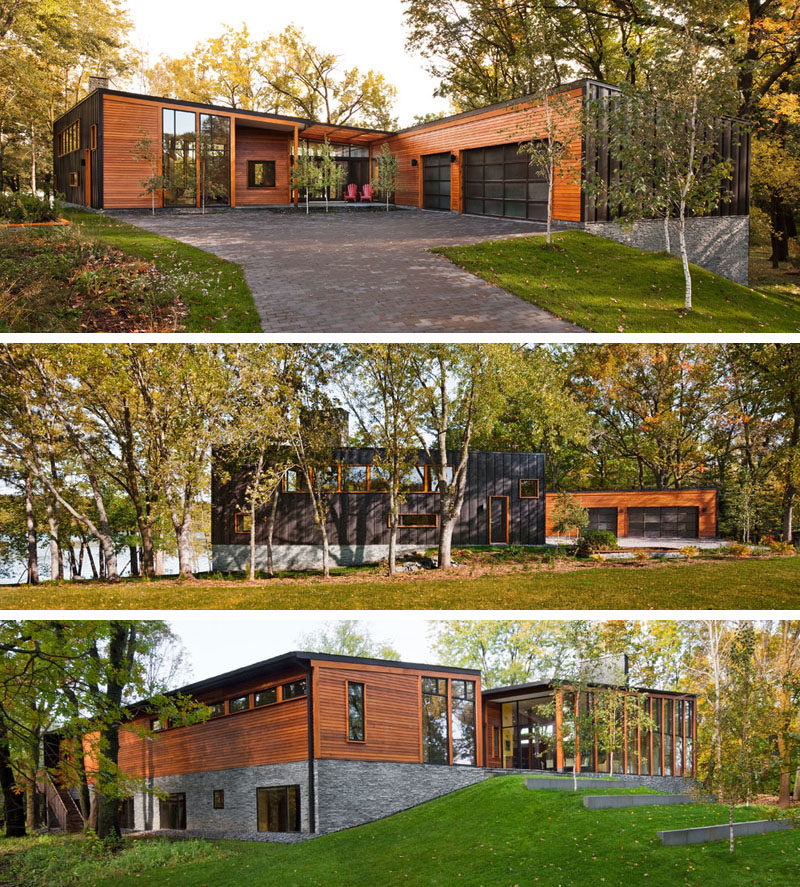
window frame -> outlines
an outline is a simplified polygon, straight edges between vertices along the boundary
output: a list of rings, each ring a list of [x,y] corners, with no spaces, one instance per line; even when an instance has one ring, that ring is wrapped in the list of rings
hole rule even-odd
[[[151,732],[156,733],[162,732],[167,728],[168,724],[162,721],[160,718],[152,717],[149,721],[149,728]]]
[[[348,494],[361,495],[372,492],[371,487],[371,465],[360,464],[356,463],[338,463],[339,492]],[[351,468],[361,468],[365,469],[364,489],[360,490],[344,490],[342,477],[343,473],[343,469],[348,469]],[[375,491],[378,493],[388,493],[388,491]]]
[[[56,141],[57,151],[57,157],[62,157],[74,152],[80,150],[80,117],[68,124],[58,133]]]
[[[247,177],[248,189],[268,189],[277,187],[277,166],[275,160],[261,159],[248,159]],[[255,170],[257,164],[264,164],[266,173],[266,166],[271,164],[272,172],[272,184],[257,184],[255,181]]]
[[[247,711],[251,709],[250,700],[250,694],[246,693],[238,696],[228,698],[228,713],[232,715]],[[245,700],[246,704],[244,707],[233,710],[231,704],[240,700]]]
[[[439,526],[439,514],[436,512],[402,512],[398,514],[398,529],[437,529]],[[415,516],[434,517],[434,524],[404,524],[402,519],[405,517],[413,517]],[[391,516],[387,515],[387,526],[390,526]]]
[[[537,499],[541,498],[541,487],[540,478],[520,478],[518,485],[518,497],[521,499]],[[536,483],[536,496],[524,495],[522,491],[522,485],[525,483]]]
[[[225,809],[224,796],[224,789],[212,789],[212,809],[217,810]]]
[[[76,188],[80,188],[80,183],[79,172],[75,171],[68,172],[68,187]]]
[[[212,712],[209,717],[209,721],[226,715],[225,704],[225,700],[220,700],[213,703],[206,703]],[[215,709],[222,709],[215,713]]]
[[[256,787],[256,828],[258,832],[267,833],[298,833],[302,831],[302,811],[301,809],[302,797],[299,784],[289,784],[285,785],[265,786]],[[268,828],[261,828],[261,823],[259,819],[259,792],[275,792],[284,790],[286,800],[287,810],[287,829],[275,831],[269,829],[269,802],[266,806],[267,812],[267,821],[265,824]],[[295,798],[295,812],[296,816],[294,825],[295,827],[290,828],[288,818],[289,796],[289,791],[293,791]]]
[[[97,124],[91,124],[90,129],[90,150],[96,150],[98,143],[98,128]]]
[[[254,691],[253,696],[253,708],[261,708],[278,704],[282,701],[280,697],[279,690],[280,685],[272,685],[274,686],[267,687]],[[258,702],[256,697],[260,694],[268,692],[273,689],[275,692],[275,697],[274,701],[268,702]]]
[[[236,512],[234,516],[234,533],[238,535],[245,535],[249,536],[251,532],[250,528],[246,529],[240,529],[242,522],[245,518],[251,518],[250,512]]]
[[[307,485],[307,480],[305,476],[305,472],[300,468],[296,466],[293,466],[285,471],[281,478],[281,493],[292,495],[308,495],[309,491],[307,487],[304,489],[297,489],[293,490],[287,489],[287,474],[291,471],[296,472],[303,484]]]
[[[353,743],[366,744],[366,687],[364,681],[352,681],[348,679],[346,682],[346,705],[347,727],[347,741]],[[350,687],[361,687],[361,739],[357,738],[352,735],[352,729],[350,717]]]
[[[308,681],[307,677],[303,677],[280,684],[280,690],[281,702],[305,698],[308,696]],[[304,684],[303,692],[297,695],[293,695],[288,697],[285,694],[285,688],[300,683]]]

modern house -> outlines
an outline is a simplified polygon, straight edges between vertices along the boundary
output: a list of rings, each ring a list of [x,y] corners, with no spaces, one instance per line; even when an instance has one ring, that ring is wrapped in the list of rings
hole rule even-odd
[[[468,457],[465,498],[453,535],[454,546],[514,545],[543,545],[553,534],[553,511],[559,494],[545,492],[545,455],[536,453],[471,451]],[[341,446],[331,448],[331,464],[324,483],[330,510],[327,525],[331,562],[342,565],[377,562],[388,556],[389,508],[386,479],[375,449]],[[575,492],[570,494],[588,511],[590,528],[610,530],[618,536],[651,540],[657,546],[659,539],[707,539],[717,536],[717,491],[712,488],[644,491],[631,490]],[[212,504],[211,537],[214,569],[225,572],[246,569],[250,553],[250,517],[246,495],[252,468],[226,465],[218,452],[212,466]],[[273,562],[276,569],[316,568],[321,562],[321,534],[314,522],[313,506],[301,470],[291,467],[284,475],[278,492],[272,538]],[[439,526],[437,479],[426,455],[421,451],[406,484],[398,534],[398,552],[408,552],[437,546]],[[256,559],[260,569],[266,565],[269,504],[256,511]],[[336,419],[344,424],[334,433],[340,443],[347,439],[347,414],[343,411]],[[454,465],[459,454],[450,453],[447,460]]]
[[[570,491],[570,495],[588,512],[589,528],[613,532],[617,536],[650,539],[656,544],[658,539],[705,539],[717,537],[717,490],[713,488],[657,490],[644,491],[634,490]],[[547,536],[554,536],[552,516],[558,493],[546,493]]]
[[[385,143],[398,158],[399,185],[393,199],[398,206],[545,222],[547,216],[547,185],[517,149],[520,142],[545,137],[545,113],[540,99],[529,96],[421,124],[394,133],[126,92],[99,87],[54,122],[54,170],[56,187],[73,203],[100,209],[151,208],[151,198],[141,183],[157,174],[165,178],[155,195],[156,207],[231,206],[286,206],[299,199],[291,188],[290,169],[301,148],[312,150],[327,138],[346,174],[342,189],[350,183],[362,187],[371,181],[375,155]],[[720,155],[732,163],[729,195],[713,216],[689,220],[690,259],[732,278],[746,281],[749,198],[749,134],[735,119],[720,121]],[[552,219],[567,226],[581,227],[646,248],[661,248],[661,222],[641,223],[633,230],[620,228],[607,205],[586,195],[581,184],[587,168],[605,177],[614,175],[614,162],[605,145],[589,143],[577,126],[570,136],[568,159],[554,184]],[[557,89],[559,115],[579,117],[585,102],[618,92],[614,86],[585,78]],[[149,163],[135,146],[143,137],[150,141],[152,157]]]
[[[212,713],[206,721],[185,726],[162,722],[147,700],[130,706],[131,721],[120,730],[120,771],[158,792],[138,791],[124,806],[125,827],[139,830],[181,829],[211,835],[291,837],[327,832],[380,818],[507,770],[562,771],[570,770],[576,749],[563,750],[565,710],[574,705],[590,711],[598,694],[618,694],[626,739],[612,755],[595,740],[577,751],[580,772],[615,772],[632,784],[649,784],[671,789],[695,774],[696,704],[693,695],[597,684],[577,699],[566,686],[542,682],[482,692],[479,670],[303,652],[292,652],[183,687],[175,692],[205,703]],[[638,712],[649,712],[644,731]]]

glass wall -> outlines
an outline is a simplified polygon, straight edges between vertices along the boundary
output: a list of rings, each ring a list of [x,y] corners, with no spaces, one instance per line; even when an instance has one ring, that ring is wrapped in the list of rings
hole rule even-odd
[[[164,206],[196,206],[197,189],[196,150],[196,113],[171,109],[163,109],[163,159],[162,174],[164,178],[163,197]]]
[[[475,691],[475,685],[474,681],[451,680],[452,743],[452,764],[476,765],[476,755]]]
[[[503,754],[504,766],[522,769],[541,770],[556,770],[555,713],[555,697],[551,695],[502,704],[503,734]]]
[[[231,176],[230,163],[230,118],[214,115],[200,114],[199,142],[200,146],[200,171],[199,192],[202,205],[228,205],[230,201]]]
[[[422,678],[422,729],[423,761],[427,763],[447,764],[449,760],[449,743],[448,720],[447,691],[447,679]]]
[[[664,702],[664,775],[669,776],[674,775],[673,764],[673,758],[675,749],[674,738],[674,699],[666,699]]]
[[[663,726],[662,709],[662,705],[663,699],[655,697],[652,701],[652,713],[651,713],[653,725],[652,746],[652,775],[658,776],[662,775],[662,730]]]

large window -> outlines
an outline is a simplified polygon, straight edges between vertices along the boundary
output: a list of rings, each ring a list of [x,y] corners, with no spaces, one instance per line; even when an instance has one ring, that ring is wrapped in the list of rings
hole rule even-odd
[[[196,130],[195,113],[171,109],[163,109],[163,164],[162,173],[164,177],[163,199],[165,206],[195,206],[197,195],[196,145],[197,141]]]
[[[257,788],[257,830],[261,832],[300,832],[300,790],[299,785],[282,786]]]
[[[651,699],[653,728],[652,735],[652,754],[651,769],[652,775],[658,776],[662,776],[662,729],[663,725],[662,710],[663,698],[657,697]]]
[[[186,810],[185,793],[173,793],[164,798],[159,799],[159,807],[160,829],[166,829],[181,830],[186,829]]]
[[[428,491],[426,466],[421,465],[411,467],[401,478],[401,488],[406,491],[415,493],[420,492],[424,492]]]
[[[202,205],[228,205],[230,201],[231,171],[230,164],[230,118],[217,115],[200,114],[199,142],[200,146],[199,193]]]
[[[248,160],[248,187],[253,188],[274,188],[276,185],[276,165],[274,160]]]
[[[447,764],[449,760],[449,737],[448,724],[447,679],[423,677],[421,682],[422,696],[422,731],[423,761],[427,763]]]
[[[463,680],[451,680],[452,743],[452,764],[476,765],[475,687],[475,682]]]
[[[78,119],[69,124],[66,128],[59,133],[57,137],[57,155],[60,157],[72,152],[80,149],[80,120]]]
[[[357,465],[341,465],[341,492],[367,492],[368,488],[368,478],[369,470],[367,466]]]
[[[669,776],[673,775],[674,735],[674,699],[666,699],[664,706],[664,775]]]
[[[365,741],[365,688],[363,683],[351,682],[347,681],[347,688],[348,740],[360,742]]]

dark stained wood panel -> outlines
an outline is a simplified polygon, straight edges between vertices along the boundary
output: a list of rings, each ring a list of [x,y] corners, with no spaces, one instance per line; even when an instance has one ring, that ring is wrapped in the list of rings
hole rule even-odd
[[[53,165],[56,191],[64,194],[67,202],[99,208],[102,201],[102,173],[101,148],[99,140],[95,148],[91,148],[91,127],[100,127],[101,107],[101,93],[93,92],[55,122],[54,127],[53,152]],[[79,140],[75,150],[58,157],[59,135],[77,120],[79,124]],[[70,173],[77,175],[77,184],[70,185]],[[89,185],[89,192],[87,196],[87,181]]]

